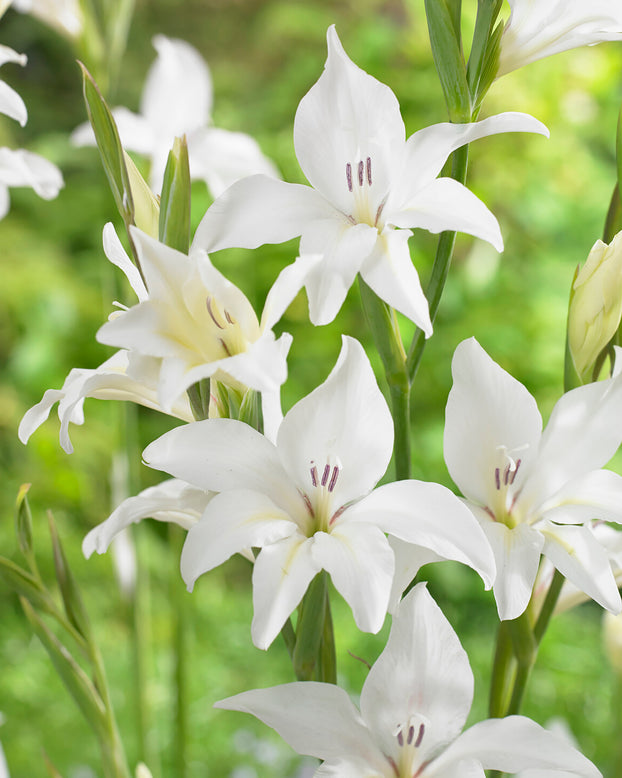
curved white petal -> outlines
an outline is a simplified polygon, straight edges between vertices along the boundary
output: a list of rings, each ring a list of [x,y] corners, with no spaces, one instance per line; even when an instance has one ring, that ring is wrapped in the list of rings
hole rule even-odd
[[[491,587],[495,576],[495,563],[492,551],[484,533],[468,508],[449,490],[438,484],[412,480],[406,480],[383,485],[351,507],[346,514],[348,521],[361,521],[374,524],[384,531],[406,542],[432,550],[442,558],[461,562],[475,569],[485,582],[487,588]]]
[[[361,631],[377,633],[382,626],[386,615],[394,570],[394,560],[393,553],[384,534],[375,526],[361,523],[349,524],[345,521],[339,523],[329,534],[322,532],[315,533],[311,551],[312,557],[318,565],[329,572],[334,585],[337,590],[351,607],[357,626]]]
[[[199,576],[223,563],[234,554],[249,548],[273,544],[296,533],[297,525],[265,495],[254,491],[241,489],[233,492],[224,492],[213,497],[207,506],[201,518],[189,531],[184,544],[181,557],[181,574],[190,592],[194,583]]]
[[[433,770],[448,766],[464,758],[476,758],[484,767],[512,773],[531,768],[547,768],[555,770],[564,770],[586,778],[602,778],[601,774],[595,766],[561,737],[544,729],[530,719],[522,716],[509,716],[502,719],[489,719],[476,724],[461,735],[433,762],[431,774],[435,774]]]
[[[140,301],[148,300],[148,293],[143,280],[137,267],[130,259],[127,253],[123,247],[113,224],[109,222],[103,227],[103,246],[106,256],[110,262],[121,269]]]
[[[391,195],[391,209],[399,210],[410,199],[415,191],[426,185],[438,176],[450,154],[461,146],[487,136],[509,132],[531,132],[549,136],[548,128],[529,114],[517,112],[505,112],[474,123],[458,124],[446,122],[435,124],[418,131],[408,138],[403,163],[403,175]]]
[[[248,691],[215,703],[214,707],[251,713],[272,728],[296,751],[300,754],[328,760],[346,759],[357,754],[370,763],[376,762],[381,770],[385,767],[385,761],[373,742],[358,712],[345,691],[334,685],[309,681],[292,683],[266,689]]]
[[[17,52],[11,48],[5,45],[0,45],[0,66],[9,63],[14,63],[22,65],[20,66],[25,66],[27,62],[27,57],[25,54]]]
[[[270,330],[281,318],[299,291],[306,283],[308,277],[318,266],[323,258],[318,254],[307,254],[297,258],[293,264],[289,265],[282,270],[268,293],[261,318],[260,331]]]
[[[523,386],[492,360],[473,337],[462,342],[457,348],[452,361],[453,385],[448,398],[444,439],[445,460],[452,479],[468,499],[483,506],[491,507],[498,497],[496,470],[500,468],[500,482],[503,476],[504,458],[515,463],[520,459],[522,464],[515,473],[511,488],[516,492],[520,489],[536,455],[542,427],[542,421],[534,399]]]
[[[363,71],[348,58],[332,25],[327,32],[328,56],[324,73],[300,102],[294,123],[294,144],[300,165],[310,183],[339,209],[345,213],[349,212],[353,197],[348,185],[346,170],[347,163],[355,170],[361,161],[371,160],[373,175],[370,187],[372,200],[379,202],[385,197],[396,169],[396,162],[405,141],[405,132],[398,101],[391,89]]]
[[[444,561],[443,557],[426,548],[402,541],[393,536],[389,536],[388,540],[395,556],[395,572],[389,602],[388,612],[394,615],[405,591],[414,579],[421,567],[429,563]]]
[[[422,290],[418,274],[412,262],[408,245],[408,240],[412,233],[408,230],[385,228],[379,235],[373,252],[366,258],[361,267],[360,272],[363,279],[381,299],[407,317],[423,330],[428,338],[432,333],[432,323],[430,319],[428,302]]]
[[[497,574],[493,588],[500,620],[508,620],[516,618],[522,614],[527,606],[533,590],[541,554],[545,541],[543,535],[525,524],[520,524],[513,529],[508,529],[505,525],[491,521],[485,521],[482,526],[492,547],[496,562]]]
[[[311,553],[313,540],[296,533],[263,548],[256,559],[253,570],[253,592],[254,614],[251,630],[251,634],[254,645],[261,649],[267,649],[279,633],[288,617],[299,604],[311,581],[320,570]]]
[[[175,137],[187,134],[209,122],[212,105],[212,83],[208,66],[195,48],[183,40],[168,38],[163,35],[156,35],[152,41],[158,56],[150,68],[142,93],[140,110],[149,125],[156,130],[158,135],[165,140],[170,140],[170,146]]]
[[[306,225],[315,219],[332,217],[337,212],[320,194],[308,186],[287,183],[259,173],[240,180],[230,186],[209,208],[196,230],[191,250],[202,249],[211,252],[230,247],[255,248],[265,243],[280,243],[302,234]]]
[[[231,185],[238,180],[251,175],[263,174],[276,178],[280,178],[275,166],[262,152],[257,142],[250,136],[241,132],[235,132],[213,127],[205,127],[193,133],[188,139],[189,166],[192,179],[200,179],[205,181],[213,197],[217,198]]]
[[[312,488],[311,469],[314,463],[320,473],[328,463],[339,468],[339,474],[332,492],[336,508],[370,491],[385,472],[391,457],[393,442],[393,424],[387,404],[378,386],[370,363],[361,345],[355,339],[343,336],[343,345],[338,361],[325,382],[300,401],[286,415],[278,432],[277,445],[281,464],[291,475],[297,486],[307,492]]]
[[[106,552],[114,537],[125,528],[146,518],[175,523],[188,531],[198,520],[212,496],[178,479],[169,479],[155,486],[147,488],[138,494],[123,501],[106,520],[90,531],[83,540],[82,551],[87,559],[95,552],[102,554]]]
[[[471,706],[473,694],[473,677],[466,654],[455,633],[423,584],[418,584],[401,602],[394,618],[387,645],[369,673],[361,694],[361,711],[363,719],[380,743],[385,754],[395,757],[399,747],[396,736],[399,729],[416,721],[415,729],[424,724],[419,756],[422,763],[439,745],[455,738],[463,727]]]
[[[29,186],[41,197],[46,200],[55,198],[64,184],[62,174],[56,166],[40,155],[21,149],[14,150],[2,146],[0,150],[0,182],[7,186]]]
[[[571,481],[563,487],[548,501],[541,508],[542,515],[548,520],[558,523],[581,524],[593,519],[597,519],[622,523],[622,476],[607,470],[597,470]]]
[[[27,110],[24,101],[18,93],[4,81],[0,80],[0,112],[19,122],[22,127],[27,123]]]
[[[309,253],[309,244],[315,246],[320,234],[328,240],[321,248],[312,248],[312,252],[321,251],[322,255],[321,259],[306,276],[305,285],[309,302],[309,318],[314,325],[319,326],[327,324],[334,320],[342,305],[349,290],[366,258],[370,256],[378,239],[376,229],[366,224],[351,225],[342,220],[322,220],[314,223],[310,229],[303,234],[301,242],[301,253]],[[309,231],[314,233],[310,238]]]
[[[422,228],[434,233],[447,230],[464,232],[487,241],[499,251],[503,251],[503,241],[497,220],[484,203],[463,185],[449,178],[438,178],[417,191],[402,205],[399,211],[393,209],[386,214],[387,221],[398,227],[409,228]]]
[[[622,439],[622,375],[617,375],[612,378],[579,387],[563,395],[555,406],[542,436],[538,457],[533,467],[533,472],[521,498],[527,504],[537,506],[570,481],[607,464],[618,448]]]
[[[545,539],[543,553],[568,580],[605,608],[614,613],[619,613],[622,609],[622,602],[606,551],[588,528],[579,526],[560,526],[547,522],[541,522],[537,525]]]
[[[229,419],[210,419],[181,426],[165,434],[147,447],[143,453],[143,458],[149,466],[169,473],[207,491],[223,492],[231,490],[248,489],[262,493],[294,517],[306,511],[303,501],[282,465],[274,445],[258,432],[242,422]]]

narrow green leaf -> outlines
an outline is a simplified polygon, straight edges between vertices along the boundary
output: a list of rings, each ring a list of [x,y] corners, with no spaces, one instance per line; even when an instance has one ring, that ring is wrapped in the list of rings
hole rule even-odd
[[[89,678],[67,649],[36,613],[25,598],[19,598],[26,616],[34,631],[46,650],[59,676],[79,707],[89,724],[100,739],[107,739],[106,712],[100,696]]]
[[[88,116],[93,129],[105,172],[108,179],[115,202],[126,226],[133,223],[134,208],[128,173],[126,167],[119,135],[113,116],[96,83],[84,65],[79,63],[83,76],[83,90]]]
[[[175,139],[173,147],[169,154],[164,176],[160,205],[159,230],[160,241],[173,248],[187,254],[189,250],[190,240],[190,209],[191,187],[187,144],[185,136]]]
[[[453,18],[448,6],[446,0],[425,0],[426,14],[430,39],[434,61],[440,79],[451,121],[469,121],[471,117],[471,98],[466,75],[466,68],[459,38],[456,34]]]
[[[194,417],[196,421],[207,419],[209,415],[210,393],[210,379],[204,379],[192,385],[187,391],[188,396]]]
[[[259,393],[252,389],[248,389],[245,394],[240,405],[238,416],[238,420],[243,422],[254,428],[259,430],[260,420],[260,412]]]
[[[4,580],[5,584],[19,595],[26,598],[35,606],[48,613],[53,614],[55,610],[55,605],[38,579],[5,557],[0,557],[0,578]]]
[[[19,547],[23,555],[30,561],[33,557],[33,545],[32,516],[29,505],[27,495],[30,488],[31,484],[27,483],[21,486],[18,492],[15,509],[16,529]]]
[[[618,117],[616,140],[616,157],[617,179],[620,198],[622,200],[622,107],[621,105]]]
[[[42,753],[48,775],[52,778],[62,778],[62,776],[53,764],[44,749]]]
[[[492,32],[502,5],[502,0],[478,0],[478,7],[472,45],[467,68],[467,78],[471,95],[483,95],[480,85],[487,63],[493,54],[494,45],[496,41],[496,56],[498,65],[498,39],[504,25],[502,24]],[[486,89],[491,85],[487,84]]]
[[[298,680],[311,680],[318,663],[324,630],[327,598],[326,571],[322,571],[315,576],[302,600],[296,632],[296,643],[293,658],[293,667]]]
[[[48,512],[49,527],[52,543],[53,554],[56,576],[59,586],[65,612],[69,621],[85,640],[89,642],[91,635],[90,621],[76,582],[65,556],[52,513]]]

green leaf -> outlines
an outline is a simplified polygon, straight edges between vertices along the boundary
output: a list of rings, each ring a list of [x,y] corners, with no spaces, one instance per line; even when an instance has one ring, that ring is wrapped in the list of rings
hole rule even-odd
[[[83,90],[88,116],[93,129],[105,172],[116,204],[120,214],[126,226],[134,222],[134,208],[129,178],[124,159],[123,151],[115,121],[109,108],[93,78],[83,64],[79,63],[83,76]]]
[[[91,635],[90,621],[76,582],[65,556],[52,513],[48,512],[49,527],[52,543],[53,554],[56,576],[59,586],[65,612],[69,621],[84,639],[89,643]]]
[[[501,23],[493,30],[502,5],[502,0],[478,0],[478,7],[472,45],[467,68],[467,78],[471,95],[477,95],[479,103],[492,83],[498,68],[499,46],[500,37],[505,23]]]
[[[459,36],[456,33],[453,17],[446,0],[425,0],[425,6],[430,39],[434,61],[440,79],[451,121],[471,121],[471,97],[467,81],[466,69]]]
[[[0,557],[0,576],[9,587],[19,595],[29,600],[33,605],[46,612],[51,614],[55,613],[56,608],[48,593],[39,580],[10,560],[4,557]]]
[[[244,395],[238,413],[238,420],[247,424],[255,429],[259,430],[260,420],[260,412],[259,393],[252,389],[248,389]]]
[[[89,678],[67,649],[41,619],[33,609],[25,598],[19,598],[23,609],[34,631],[46,650],[58,674],[92,728],[98,737],[105,740],[107,736],[106,711],[100,696]]]
[[[18,492],[15,509],[16,530],[19,548],[24,556],[30,561],[33,557],[33,544],[32,521],[32,516],[29,505],[27,495],[30,488],[31,484],[27,483],[21,486]]]
[[[175,139],[173,148],[169,154],[164,176],[160,205],[159,230],[160,241],[173,248],[187,254],[189,250],[190,240],[190,210],[191,188],[187,144],[185,136]]]
[[[327,591],[326,572],[322,571],[315,576],[310,584],[302,601],[296,632],[296,643],[293,658],[293,667],[298,680],[311,680],[320,657],[320,650],[325,627],[326,605],[328,596]]]

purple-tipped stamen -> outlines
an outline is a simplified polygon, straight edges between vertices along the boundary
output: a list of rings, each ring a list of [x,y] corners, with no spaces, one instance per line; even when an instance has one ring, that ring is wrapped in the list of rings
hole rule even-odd
[[[372,184],[371,163],[371,158],[367,157],[366,161],[366,165],[367,181],[369,186],[373,185]]]
[[[407,742],[408,745],[412,744],[414,737],[414,726],[411,725],[409,728]]]
[[[519,458],[516,462],[514,470],[511,472],[509,480],[509,484],[512,485],[514,481],[521,463],[521,461]]]
[[[419,726],[419,730],[415,744],[414,743],[415,748],[419,748],[421,744],[424,735],[425,727],[423,723]]]
[[[359,186],[362,187],[364,182],[364,164],[362,160],[358,162],[358,176]]]
[[[328,487],[328,491],[331,492],[333,491],[337,481],[339,473],[339,468],[335,465],[332,472],[332,474]]]
[[[226,319],[229,324],[233,325],[236,323],[227,310],[224,311],[225,317]]]
[[[397,735],[397,740],[400,747],[403,747],[404,743],[404,740],[402,731],[401,728]]]
[[[495,468],[495,479],[496,489],[499,490],[501,485],[500,482],[500,473],[499,468]]]
[[[330,472],[330,466],[331,465],[327,464],[326,465],[323,472],[321,483],[322,486],[325,486],[329,476]]]
[[[212,309],[212,300],[211,296],[207,296],[206,300],[206,304],[207,310],[212,320],[217,327],[221,330],[225,328],[216,318],[213,310]]]
[[[353,192],[352,173],[352,167],[350,163],[346,163],[346,178],[349,192]]]
[[[317,468],[313,462],[310,470],[311,478],[313,487],[317,487],[318,483],[318,473]]]

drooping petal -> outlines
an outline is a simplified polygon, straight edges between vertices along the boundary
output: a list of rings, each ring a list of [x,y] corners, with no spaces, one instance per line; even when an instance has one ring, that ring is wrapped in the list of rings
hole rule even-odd
[[[327,31],[328,55],[324,73],[317,82],[302,99],[297,110],[294,127],[294,143],[299,163],[309,182],[342,212],[349,213],[353,197],[348,185],[346,165],[350,164],[353,169],[369,158],[373,176],[369,187],[371,199],[380,203],[388,191],[398,158],[405,140],[405,130],[397,99],[391,89],[363,71],[347,57],[333,25]]]
[[[586,778],[602,778],[600,771],[586,758],[559,736],[544,729],[530,719],[522,716],[510,716],[500,719],[491,719],[479,722],[463,733],[432,763],[430,775],[435,775],[437,771],[465,758],[474,758],[481,762],[483,767],[511,773],[530,768],[547,768],[555,770],[564,770]]]
[[[61,172],[55,165],[40,155],[21,149],[14,150],[4,147],[0,149],[0,182],[7,186],[29,186],[41,197],[47,200],[55,198],[64,184]]]
[[[424,726],[421,744],[421,762],[440,745],[455,738],[462,729],[470,709],[473,695],[473,677],[466,654],[455,633],[423,584],[419,584],[402,600],[394,618],[389,638],[384,650],[368,674],[361,695],[361,711],[363,719],[378,740],[384,753],[394,756],[398,748],[397,731],[412,721],[421,722]]]
[[[167,38],[163,35],[156,35],[152,42],[158,56],[150,68],[142,93],[140,110],[150,126],[157,129],[157,134],[171,145],[174,137],[187,134],[209,122],[212,105],[212,83],[208,66],[195,48],[183,40]]]
[[[571,481],[559,490],[551,499],[541,506],[542,515],[548,520],[556,523],[569,524],[582,524],[593,519],[597,519],[622,523],[622,476],[607,470],[597,470]]]
[[[533,472],[519,500],[535,507],[553,495],[559,489],[570,481],[607,464],[618,448],[622,439],[622,375],[617,375],[612,378],[584,385],[564,394],[555,406],[542,436],[537,460],[533,466]]]
[[[321,262],[323,258],[318,254],[307,254],[297,258],[293,264],[289,265],[282,270],[268,293],[261,319],[260,331],[270,330],[281,318],[293,300],[296,295],[305,284],[307,278]]]
[[[148,293],[143,280],[137,267],[130,259],[122,245],[120,240],[112,223],[108,222],[103,229],[103,245],[106,256],[110,262],[122,270],[140,301],[148,299]]]
[[[338,686],[310,681],[287,684],[266,689],[248,691],[215,703],[214,707],[251,713],[272,728],[296,751],[300,754],[328,760],[347,759],[357,754],[370,764],[375,764],[380,772],[387,765],[374,743],[358,712],[345,691]]]
[[[251,630],[252,639],[255,646],[264,650],[268,648],[279,633],[286,620],[299,604],[311,581],[320,570],[311,553],[314,540],[297,533],[262,548],[256,560],[252,571],[254,614]]]
[[[412,480],[406,480],[383,485],[349,508],[344,517],[349,521],[370,523],[405,542],[430,549],[444,559],[451,559],[468,565],[479,573],[489,589],[495,577],[495,563],[492,551],[484,533],[468,508],[449,490],[438,484]]]
[[[408,240],[412,233],[408,230],[385,228],[378,236],[374,251],[366,258],[361,267],[360,272],[364,280],[381,299],[407,317],[423,330],[428,338],[432,333],[432,324],[430,318],[428,302],[422,290],[418,274],[413,264],[408,247]]]
[[[540,122],[530,115],[516,112],[505,112],[480,121],[466,124],[440,123],[421,129],[407,139],[402,174],[391,191],[390,210],[401,210],[417,190],[425,186],[438,176],[450,154],[461,146],[487,136],[509,132],[533,132],[549,137],[548,129]]]
[[[189,162],[191,177],[205,181],[213,197],[217,198],[231,185],[238,180],[251,175],[263,174],[279,179],[278,171],[275,166],[262,152],[257,142],[250,136],[241,132],[235,132],[213,127],[205,127],[194,132],[188,139]]]
[[[444,451],[446,464],[453,480],[468,499],[482,506],[490,505],[495,499],[497,491],[495,471],[499,464],[499,456],[504,453],[515,462],[520,459],[522,463],[515,476],[512,486],[518,492],[536,455],[542,427],[542,420],[535,401],[525,388],[490,358],[475,339],[462,341],[456,349],[452,363],[454,383],[448,398],[444,438]]]
[[[190,592],[194,583],[199,576],[223,563],[234,554],[249,548],[273,544],[296,533],[297,525],[265,495],[255,491],[240,489],[233,492],[224,492],[213,497],[207,506],[202,517],[189,531],[184,544],[181,559],[181,574]]]
[[[330,533],[319,532],[315,534],[311,555],[318,565],[329,572],[335,587],[352,609],[355,621],[361,631],[377,633],[382,626],[386,615],[394,570],[394,560],[393,553],[384,534],[376,527],[370,524],[339,522]]]
[[[342,220],[323,220],[315,223],[302,234],[300,253],[322,253],[321,259],[306,276],[305,285],[309,302],[309,317],[312,323],[319,326],[327,324],[334,320],[363,263],[372,253],[378,238],[376,229],[366,224],[351,225]]]
[[[560,526],[547,522],[541,522],[537,525],[545,539],[543,553],[568,580],[605,608],[614,613],[619,613],[622,609],[622,602],[606,551],[588,528],[580,526]]]
[[[377,385],[372,368],[363,348],[355,339],[344,336],[342,348],[338,361],[325,382],[300,401],[286,415],[278,432],[277,445],[282,465],[301,489],[308,490],[312,485],[310,471],[314,463],[320,472],[329,463],[338,468],[338,476],[332,491],[336,508],[369,492],[385,472],[390,460],[393,442],[393,424],[387,404]]]
[[[390,210],[385,218],[397,227],[414,228],[422,228],[434,233],[447,230],[464,232],[480,238],[490,243],[499,251],[503,251],[503,241],[497,220],[484,203],[464,186],[450,178],[438,178],[416,192],[410,199],[405,202],[399,211]]]
[[[306,511],[303,501],[282,465],[274,445],[258,432],[245,423],[229,419],[211,419],[181,426],[165,434],[148,446],[143,453],[143,458],[149,466],[169,473],[207,491],[221,492],[231,490],[248,489],[262,493],[294,517]]]
[[[178,479],[169,479],[156,486],[147,488],[138,494],[123,501],[106,520],[90,531],[83,540],[82,551],[87,559],[95,551],[100,554],[105,553],[115,536],[125,528],[146,518],[175,523],[187,530],[197,522],[212,495],[196,488]]]
[[[395,557],[395,572],[389,602],[388,613],[394,615],[405,591],[417,574],[420,568],[429,563],[442,561],[445,559],[429,549],[400,540],[393,536],[389,536],[388,540]]]
[[[26,107],[24,101],[18,93],[4,81],[0,80],[0,113],[18,121],[21,126],[25,126],[28,117]]]
[[[535,583],[540,557],[544,544],[544,537],[541,533],[525,524],[520,524],[512,530],[502,524],[487,520],[482,526],[492,547],[496,562],[497,574],[493,588],[500,620],[507,620],[516,618],[522,614],[527,606]]]
[[[315,219],[330,218],[337,212],[320,194],[308,186],[287,183],[259,174],[239,180],[227,189],[210,207],[199,224],[192,243],[191,252],[199,248],[211,252],[230,247],[255,248],[265,243],[280,243],[302,234],[306,225]]]

